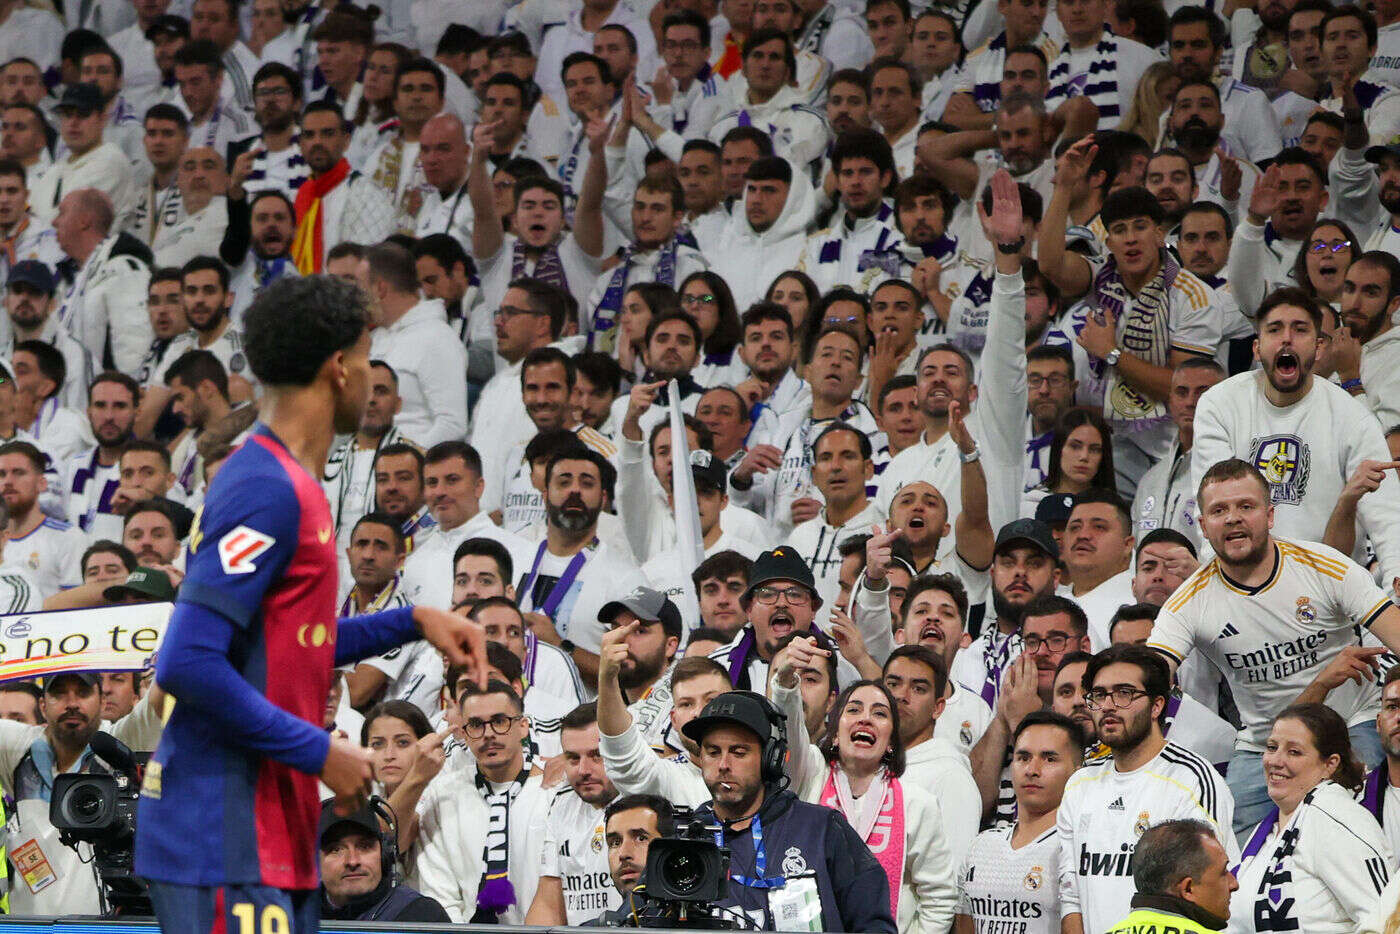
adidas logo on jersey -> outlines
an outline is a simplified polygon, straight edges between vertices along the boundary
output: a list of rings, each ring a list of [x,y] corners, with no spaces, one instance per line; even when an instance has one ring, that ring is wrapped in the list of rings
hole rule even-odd
[[[1108,806],[1107,810],[1112,811],[1125,811],[1125,806],[1122,797],[1119,797]]]
[[[1216,640],[1223,640],[1238,635],[1238,630],[1231,623],[1227,623],[1218,636]]]

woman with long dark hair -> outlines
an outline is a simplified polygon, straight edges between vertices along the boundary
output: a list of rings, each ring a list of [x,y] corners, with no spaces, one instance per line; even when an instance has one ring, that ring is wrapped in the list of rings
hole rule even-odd
[[[1289,706],[1277,716],[1265,745],[1263,768],[1273,809],[1246,839],[1236,874],[1240,887],[1231,898],[1230,934],[1293,930],[1314,934],[1352,934],[1362,918],[1375,911],[1396,863],[1384,833],[1372,815],[1353,797],[1362,785],[1364,771],[1352,748],[1346,721],[1330,707],[1318,702]]]
[[[897,703],[881,681],[858,680],[843,690],[829,709],[824,737],[819,747],[809,741],[797,671],[802,668],[826,665],[812,642],[799,638],[775,656],[771,690],[773,700],[787,715],[790,749],[786,765],[793,790],[803,800],[840,810],[868,845],[889,878],[892,909],[900,934],[948,931],[952,922],[956,898],[954,859],[947,842],[942,813],[936,798],[926,789],[900,782],[906,764]]]
[[[1093,487],[1116,491],[1116,481],[1112,445],[1112,430],[1099,412],[1083,409],[1070,409],[1062,415],[1055,429],[1051,446],[1046,481],[1026,492],[1022,502],[1021,515],[1027,518],[1034,517],[1037,505],[1048,495],[1075,495]]]
[[[705,270],[692,273],[682,282],[679,295],[681,309],[692,316],[700,327],[702,342],[700,361],[690,375],[696,382],[705,387],[737,385],[749,376],[749,369],[739,356],[738,349],[742,336],[739,314],[730,289],[723,277],[711,271]]]

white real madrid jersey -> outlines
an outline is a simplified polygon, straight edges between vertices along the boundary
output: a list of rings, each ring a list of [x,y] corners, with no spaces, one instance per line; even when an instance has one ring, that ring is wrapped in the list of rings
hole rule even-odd
[[[559,877],[563,892],[568,926],[579,926],[620,905],[621,899],[611,880],[605,836],[604,809],[584,802],[570,786],[556,792],[549,806],[540,875]]]
[[[1068,781],[1056,821],[1061,845],[1059,889],[1064,914],[1081,913],[1084,931],[1105,931],[1130,913],[1133,889],[1131,860],[1138,838],[1153,825],[1171,819],[1197,819],[1213,826],[1233,865],[1240,853],[1231,829],[1234,801],[1222,777],[1204,759],[1168,741],[1156,757],[1132,772],[1118,772],[1113,755],[1088,763]]]
[[[75,527],[56,519],[45,517],[38,527],[23,537],[9,538],[4,545],[3,564],[22,566],[30,572],[38,583],[42,597],[46,599],[64,589],[82,584],[81,557],[88,543],[87,537]]]
[[[1275,539],[1274,571],[1262,585],[1250,589],[1228,579],[1216,559],[1202,566],[1177,589],[1158,616],[1148,644],[1182,661],[1192,650],[1199,650],[1228,678],[1243,724],[1236,748],[1261,752],[1274,717],[1298,696],[1347,645],[1360,645],[1364,632],[1390,605],[1389,597],[1376,586],[1369,573],[1336,550],[1322,544]],[[1328,695],[1326,702],[1351,725],[1375,718],[1379,708],[1379,690],[1374,682],[1347,681]]]
[[[1028,844],[1014,849],[1011,844],[1014,824],[986,830],[976,837],[959,872],[957,914],[967,916],[972,920],[976,934],[1001,934],[1006,931],[1021,934],[1059,934],[1062,925],[1058,887],[1060,852],[1058,828],[1052,827]]]

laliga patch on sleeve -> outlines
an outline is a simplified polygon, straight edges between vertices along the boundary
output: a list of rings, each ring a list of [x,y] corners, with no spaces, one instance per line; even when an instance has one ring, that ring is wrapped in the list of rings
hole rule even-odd
[[[256,569],[255,559],[267,551],[275,542],[273,537],[241,525],[222,536],[218,544],[218,553],[224,573],[232,575],[253,573]]]

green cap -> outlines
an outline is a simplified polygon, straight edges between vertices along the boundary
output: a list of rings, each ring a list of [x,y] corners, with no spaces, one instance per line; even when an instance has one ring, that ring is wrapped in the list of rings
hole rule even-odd
[[[165,602],[174,601],[175,591],[167,574],[162,571],[145,567],[137,567],[128,576],[124,582],[110,586],[103,591],[105,599],[114,603],[132,596],[140,597],[142,602]]]

